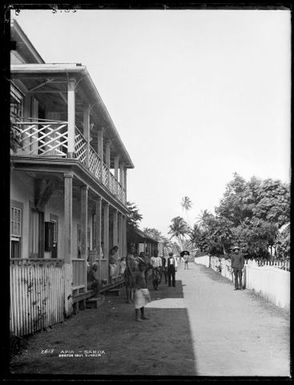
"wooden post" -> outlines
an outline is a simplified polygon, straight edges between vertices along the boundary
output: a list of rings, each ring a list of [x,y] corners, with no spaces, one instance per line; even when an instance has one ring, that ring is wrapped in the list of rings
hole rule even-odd
[[[124,184],[125,198],[123,203],[126,203],[127,199],[127,169],[125,166],[124,171]]]
[[[27,122],[30,120],[28,119],[32,117],[31,114],[32,98],[30,94],[27,94],[24,99],[24,108],[23,113],[24,117],[24,121]],[[28,138],[23,142],[25,146],[28,146],[30,144],[30,140],[32,140]],[[26,151],[28,151],[27,149]]]
[[[99,261],[99,276],[100,282],[101,284],[102,277],[101,272],[102,274],[102,266],[101,241],[102,241],[101,236],[101,228],[102,220],[101,222],[102,214],[102,201],[100,196],[96,196],[96,217],[95,215],[96,222],[96,249]]]
[[[124,163],[122,162],[121,161],[120,166],[119,181],[123,189],[124,189]]]
[[[73,79],[69,79],[68,84],[68,105],[67,103],[68,111],[68,157],[72,158],[74,154],[75,148],[75,80]]]
[[[85,268],[84,269],[85,274],[84,275],[85,290],[87,290],[87,258],[88,252],[87,248],[88,242],[88,230],[87,232],[88,224],[88,186],[82,186],[81,189],[81,258],[84,259]]]
[[[122,229],[121,220],[121,214],[122,213],[118,212],[118,239],[119,255],[121,259],[123,257],[122,244],[122,234],[121,227]]]
[[[101,182],[103,179],[103,161],[104,163],[103,151],[104,133],[104,128],[102,128],[98,130],[98,143],[97,152],[100,159],[100,174]]]
[[[118,238],[118,211],[115,209],[113,213],[113,242],[112,246],[118,246],[119,243]]]
[[[127,253],[127,242],[126,225],[126,217],[124,214],[122,224],[123,225],[122,228],[123,229],[122,232],[122,238],[123,254],[126,255]]]
[[[104,248],[104,259],[106,259],[106,265],[108,268],[109,258],[109,205],[106,201],[103,206],[104,222],[104,232],[103,236]],[[108,282],[109,278],[109,273],[107,270],[107,276],[105,277],[107,280]]]
[[[84,107],[83,114],[83,119],[84,135],[87,142],[86,159],[86,163],[89,168],[89,163],[90,145],[90,106],[88,105]]]
[[[38,100],[36,100],[33,96],[32,101],[33,99],[32,106],[32,117],[35,122],[38,118],[39,114],[39,104]],[[36,144],[31,144],[30,149],[33,153],[37,155],[38,153],[38,142],[34,143]],[[32,135],[32,132],[31,133]]]
[[[116,181],[116,187],[115,192],[118,196],[119,190],[119,188],[117,183],[119,179],[119,161],[120,157],[118,154],[116,157],[115,155],[114,162],[114,174]]]
[[[111,146],[111,142],[109,139],[106,144],[105,155],[105,162],[107,167],[108,179],[107,187],[109,188],[110,186],[110,162]]]
[[[72,263],[71,259],[72,255],[72,195],[73,173],[65,173],[64,176],[64,243],[64,278],[65,300],[65,315],[68,316],[72,313],[72,281],[73,277],[72,268]]]

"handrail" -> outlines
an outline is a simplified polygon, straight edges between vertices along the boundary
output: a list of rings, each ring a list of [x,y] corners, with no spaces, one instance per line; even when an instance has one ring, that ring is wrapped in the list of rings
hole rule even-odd
[[[22,154],[45,156],[58,156],[66,157],[68,152],[68,130],[63,127],[68,125],[68,121],[44,119],[27,118],[28,121],[15,121],[13,124],[17,126],[22,126],[22,139],[23,147],[18,151]],[[83,132],[75,125],[75,146],[74,155],[75,159],[81,163],[101,182],[107,187],[112,194],[118,198],[121,202],[125,202],[126,189],[122,185],[96,151],[93,146],[89,145]]]

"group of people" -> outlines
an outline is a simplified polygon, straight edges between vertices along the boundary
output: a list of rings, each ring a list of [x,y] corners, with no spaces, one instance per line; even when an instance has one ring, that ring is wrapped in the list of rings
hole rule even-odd
[[[165,278],[165,282],[170,286],[175,287],[175,277],[177,266],[177,259],[170,251],[168,258],[158,256],[157,252],[156,254],[150,258],[144,253],[136,254],[135,246],[132,246],[127,256],[125,273],[124,273],[127,301],[129,303],[134,303],[135,309],[135,315],[136,321],[147,319],[144,313],[144,308],[147,303],[151,301],[150,294],[147,286],[148,278],[151,274],[153,287],[157,291],[163,274]]]
[[[139,321],[147,319],[144,313],[144,307],[151,299],[147,284],[149,277],[152,278],[153,289],[157,290],[163,276],[166,284],[171,287],[176,287],[176,282],[175,277],[178,264],[178,258],[174,256],[171,251],[167,257],[160,257],[156,252],[151,258],[143,252],[138,254],[134,245],[132,245],[126,257],[119,258],[119,250],[118,246],[114,246],[110,251],[109,258],[109,271],[110,283],[114,283],[118,279],[123,277],[125,282],[127,302],[135,305],[135,319]],[[100,288],[101,280],[98,275],[98,263],[94,262],[88,270],[88,288],[94,290],[95,294],[98,294]]]

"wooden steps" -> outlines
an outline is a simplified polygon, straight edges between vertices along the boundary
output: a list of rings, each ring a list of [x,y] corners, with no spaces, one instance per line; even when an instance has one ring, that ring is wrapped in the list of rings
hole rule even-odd
[[[103,304],[105,299],[105,297],[104,296],[100,296],[98,297],[93,297],[86,300],[86,309],[97,308]]]
[[[120,289],[121,287],[125,286],[125,284],[124,279],[119,280],[121,281],[117,281],[113,283],[107,285],[103,287],[99,290],[99,293],[104,293],[111,292],[112,290],[116,291]]]

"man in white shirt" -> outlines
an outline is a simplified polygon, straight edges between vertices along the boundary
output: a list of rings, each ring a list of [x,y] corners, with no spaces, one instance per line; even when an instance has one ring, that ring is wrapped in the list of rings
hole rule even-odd
[[[162,259],[157,255],[153,256],[152,256],[150,260],[151,264],[153,268],[158,268],[162,266]]]

